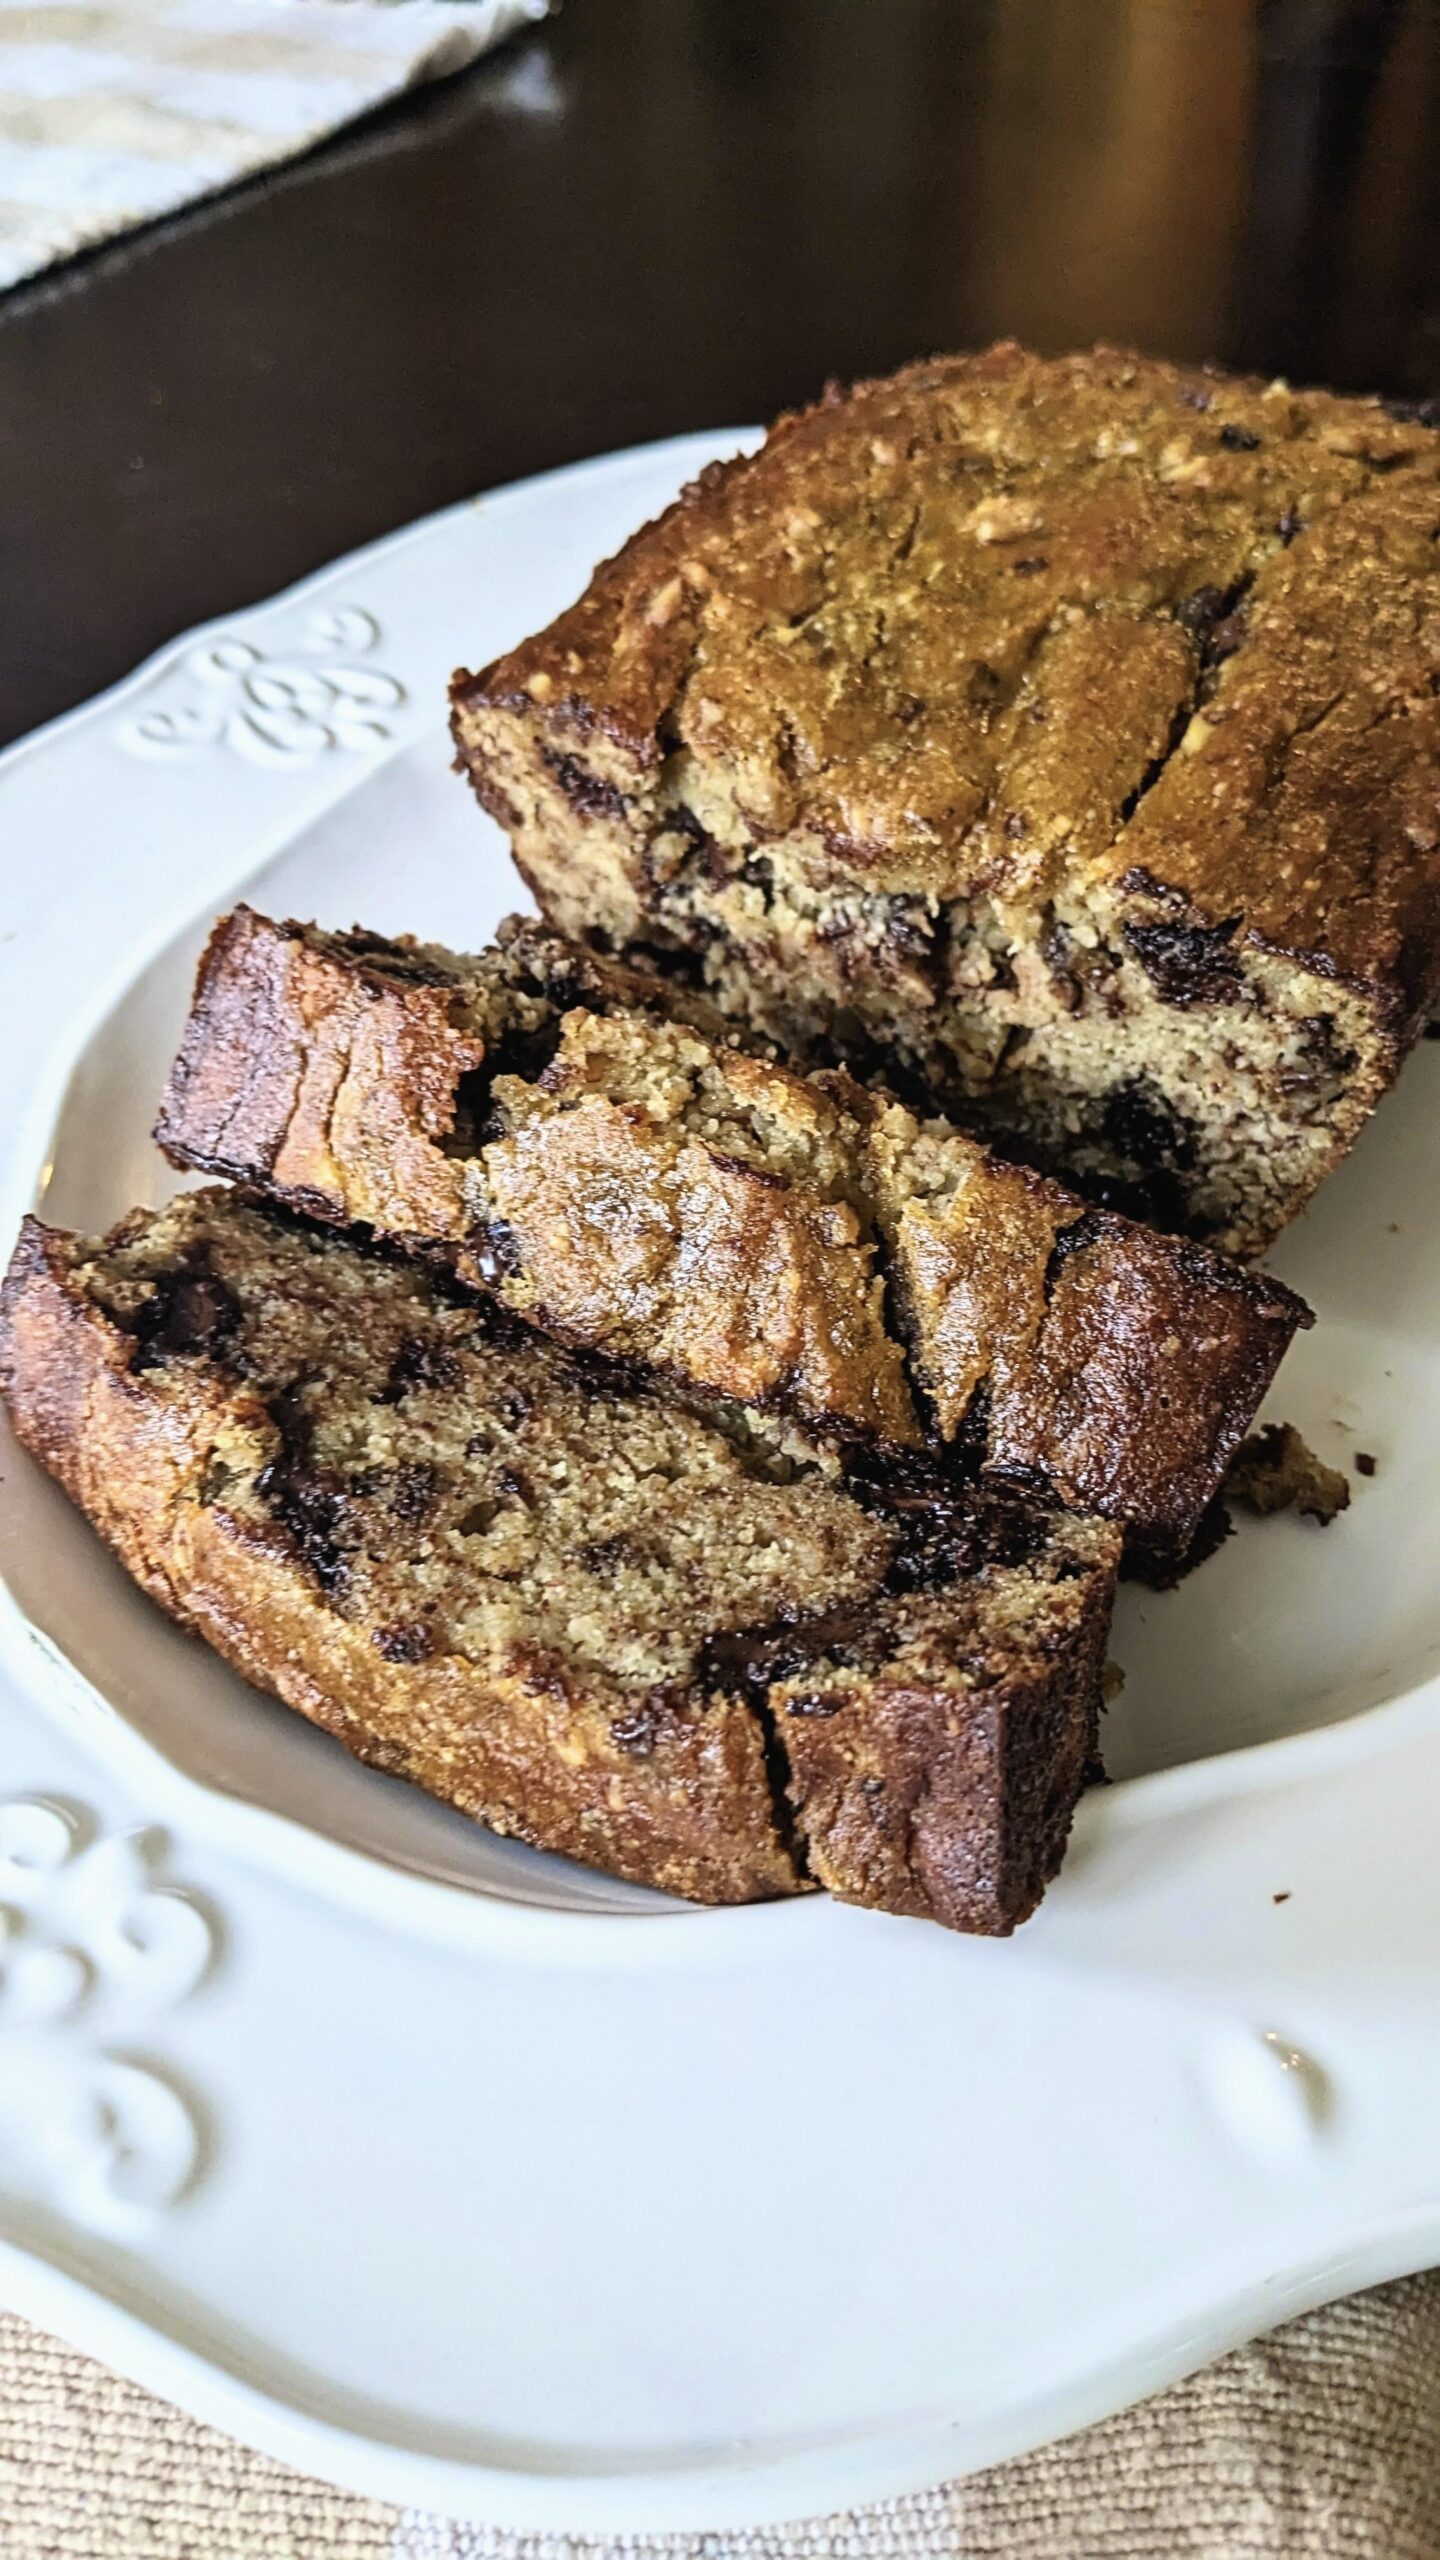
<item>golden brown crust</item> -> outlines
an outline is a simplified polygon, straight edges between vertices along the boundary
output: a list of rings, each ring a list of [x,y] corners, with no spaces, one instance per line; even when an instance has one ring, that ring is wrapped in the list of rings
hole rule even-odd
[[[465,1277],[556,1337],[631,1360],[703,1390],[907,1446],[921,1438],[900,1339],[887,1328],[877,1254],[887,1261],[895,1306],[936,1433],[980,1463],[1132,1524],[1144,1548],[1184,1548],[1305,1309],[1288,1291],[1106,1213],[1086,1212],[1083,1253],[1066,1247],[1084,1205],[1059,1185],[997,1159],[960,1133],[876,1103],[843,1075],[802,1076],[621,1004],[603,1012],[604,984],[552,1026],[548,1065],[484,1083],[473,989],[489,961],[428,954],[441,987],[414,985],[415,953],[366,938],[362,947],[243,912],[216,928],[156,1134],[177,1164],[235,1175],[298,1207],[448,1248]],[[569,946],[530,931],[522,942],[531,989],[547,967],[571,994]],[[455,1134],[462,1078],[470,1076],[494,1122]],[[1168,1390],[1184,1342],[1184,1398]]]
[[[483,1061],[484,1042],[455,1026],[454,989],[442,980],[406,975],[398,949],[383,972],[369,969],[358,951],[339,956],[322,938],[275,926],[243,905],[216,923],[201,959],[183,1044],[171,1072],[155,1135],[163,1147],[182,1128],[189,1133],[190,1160],[217,1175],[268,1182],[277,1194],[316,1212],[453,1239],[465,1233],[460,1165],[447,1158],[440,1142],[452,1127],[459,1078]]]
[[[257,1184],[298,1209],[457,1249],[464,1275],[566,1342],[633,1360],[746,1404],[776,1402],[913,1447],[920,1437],[899,1346],[887,1335],[873,1249],[846,1204],[775,1180],[765,1170],[586,1087],[584,1033],[598,1018],[576,1007],[554,1068],[528,1084],[525,1117],[505,1135],[453,1143],[462,1079],[480,1070],[488,1049],[478,1029],[456,1027],[466,962],[456,959],[453,978],[416,984],[411,951],[274,923],[243,908],[217,925],[201,963],[192,1010],[156,1125],[157,1140],[176,1163]],[[583,952],[532,932],[511,943],[536,968],[547,966],[565,1002],[590,968],[594,995],[639,992],[630,973],[599,971]],[[800,1080],[710,1046],[698,1031],[684,1035],[695,1060],[772,1087],[779,1101],[816,1109]]]
[[[1031,1353],[1047,1321],[1047,1281],[1058,1236],[1083,1214],[1083,1204],[1059,1185],[999,1159],[940,1123],[924,1131],[908,1111],[893,1104],[877,1111],[866,1137],[863,1165],[888,1237],[896,1308],[911,1347],[914,1366],[943,1439],[953,1441],[975,1415],[975,1399],[983,1394],[991,1409],[1023,1400]],[[1047,1422],[1042,1407],[1031,1426],[1042,1441]]]
[[[505,1304],[558,1338],[632,1360],[662,1375],[749,1405],[784,1405],[804,1419],[870,1431],[896,1447],[919,1446],[921,1435],[904,1374],[903,1352],[885,1331],[882,1283],[854,1210],[729,1157],[702,1140],[669,1133],[598,1093],[533,1117],[483,1149],[486,1188],[516,1267],[488,1281]]]
[[[230,1193],[196,1193],[94,1246],[27,1221],[0,1298],[0,1379],[19,1439],[60,1481],[148,1593],[239,1668],[375,1765],[412,1780],[498,1830],[704,1902],[765,1898],[823,1878],[854,1899],[997,1933],[1023,1919],[1060,1860],[1074,1800],[1093,1752],[1103,1643],[1121,1542],[1106,1523],[1043,1517],[990,1498],[872,1488],[864,1507],[823,1479],[794,1490],[748,1470],[715,1431],[597,1374],[592,1385],[612,1423],[604,1459],[639,1524],[660,1521],[660,1544],[612,1539],[616,1596],[607,1601],[600,1553],[544,1550],[538,1602],[515,1561],[526,1547],[470,1517],[477,1488],[542,1509],[577,1448],[566,1362],[532,1336],[494,1342],[422,1276],[281,1220]],[[730,1613],[660,1686],[615,1669],[670,1641],[654,1573],[690,1501],[722,1505],[750,1563],[726,1582]],[[760,1570],[777,1614],[757,1629],[733,1622]],[[694,1538],[668,1595],[676,1616],[695,1607]],[[851,1768],[811,1749],[811,1728],[834,1714]],[[457,1531],[489,1540],[489,1566],[455,1565]],[[688,1467],[678,1486],[632,1476],[636,1467]],[[884,1838],[884,1856],[856,1853],[858,1820]],[[481,1450],[499,1431],[510,1459],[498,1475]],[[587,1522],[598,1517],[597,1489],[580,1486]]]
[[[902,1674],[876,1683],[861,1707],[810,1677],[789,1680],[771,1694],[790,1769],[790,1795],[810,1845],[812,1872],[838,1898],[918,1916],[939,1917],[955,1929],[1005,1935],[1034,1909],[1060,1865],[1078,1794],[1099,1761],[1098,1709],[1109,1617],[1102,1591],[1091,1591],[1070,1612],[1064,1666],[1043,1674],[997,1664],[992,1683],[967,1695],[906,1683]]]
[[[1219,1260],[1093,1211],[1064,1234],[1068,1250],[1052,1285],[1045,1320],[1028,1361],[992,1409],[991,1457],[995,1472],[1066,1486],[1084,1485],[1096,1508],[1107,1512],[1116,1498],[1104,1481],[1124,1448],[1123,1494],[1144,1518],[1162,1560],[1180,1549],[1197,1524],[1188,1503],[1176,1502],[1174,1488],[1219,1478],[1264,1395],[1295,1326],[1294,1303],[1278,1284],[1237,1285]],[[1224,1405],[1196,1396],[1196,1378],[1224,1378]]]
[[[674,735],[695,764],[738,773],[759,833],[811,832],[857,885],[1036,903],[1079,861],[1118,875],[1138,863],[1215,921],[1240,914],[1244,932],[1351,979],[1401,990],[1406,1011],[1435,982],[1440,856],[1434,781],[1439,768],[1440,434],[1364,402],[1109,351],[1045,361],[1008,344],[913,366],[780,421],[757,456],[712,469],[600,570],[578,606],[454,692],[462,753],[474,713],[516,711],[554,743],[598,737],[639,776],[657,771]],[[1245,579],[1244,630],[1220,667],[1202,752],[1172,761],[1127,822],[1120,814],[1192,693],[1200,650],[1176,608]],[[1043,704],[1055,684],[1039,765],[1033,717],[1011,723],[1010,706]],[[1076,804],[1077,754],[1095,764]]]
[[[1139,1561],[1160,1565],[1184,1551],[1296,1330],[1312,1318],[1291,1291],[1203,1249],[1086,1205],[1056,1182],[996,1159],[953,1133],[918,1128],[910,1113],[893,1106],[877,1115],[866,1166],[890,1232],[892,1279],[914,1351],[915,1368],[948,1437],[982,1428],[986,1471],[1133,1525]],[[933,1191],[914,1181],[917,1167],[937,1186]]]
[[[786,1045],[900,1063],[941,1108],[960,1103],[1063,1175],[1125,1186],[1147,1216],[1246,1254],[1261,1251],[1348,1149],[1440,994],[1440,432],[1383,406],[1100,350],[1049,361],[1006,346],[911,367],[780,421],[759,453],[709,472],[599,571],[576,608],[481,674],[456,676],[451,702],[460,754],[545,912],[560,929],[684,957],[724,1007]]]
[[[484,1675],[459,1655],[392,1663],[377,1649],[372,1628],[327,1609],[287,1541],[201,1492],[217,1451],[262,1463],[276,1436],[263,1404],[204,1360],[135,1373],[134,1344],[75,1283],[76,1242],[27,1219],[0,1301],[0,1379],[18,1438],[57,1478],[147,1593],[254,1682],[323,1727],[361,1759],[412,1781],[498,1831],[702,1902],[743,1901],[801,1889],[794,1865],[777,1831],[759,1731],[739,1700],[716,1700],[699,1715],[659,1720],[644,1759],[616,1744],[605,1712],[518,1676]]]

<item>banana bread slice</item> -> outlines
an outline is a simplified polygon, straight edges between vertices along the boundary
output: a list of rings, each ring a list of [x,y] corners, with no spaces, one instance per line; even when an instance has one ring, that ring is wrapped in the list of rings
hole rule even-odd
[[[712,468],[620,552],[549,629],[453,687],[453,727],[463,763],[550,919],[566,932],[657,952],[790,1051],[867,1061],[1110,1201],[1245,1254],[1263,1248],[1352,1142],[1440,993],[1440,432],[1404,409],[1100,351],[1051,362],[1004,345],[911,367],[780,421],[757,455]]]
[[[148,1593],[243,1671],[377,1766],[410,1779],[497,1830],[706,1903],[788,1895],[820,1879],[849,1896],[976,1930],[1006,1932],[1032,1908],[1056,1867],[1095,1740],[1103,1651],[1119,1541],[1112,1527],[876,1474],[847,1484],[837,1458],[734,1414],[704,1416],[549,1342],[436,1272],[225,1191],[200,1191],[92,1241],[27,1222],[0,1300],[0,1378],[20,1440],[53,1472]]]
[[[496,949],[474,957],[269,921],[242,908],[215,928],[156,1132],[175,1163],[260,1185],[289,1206],[446,1249],[462,1277],[559,1339],[628,1359],[689,1386],[909,1448],[930,1439],[964,1464],[1128,1523],[1136,1546],[1165,1566],[1188,1542],[1306,1309],[1292,1294],[1182,1240],[1159,1238],[988,1152],[969,1136],[880,1100],[841,1071],[802,1075],[726,1042],[722,1017],[644,977],[515,918]]]

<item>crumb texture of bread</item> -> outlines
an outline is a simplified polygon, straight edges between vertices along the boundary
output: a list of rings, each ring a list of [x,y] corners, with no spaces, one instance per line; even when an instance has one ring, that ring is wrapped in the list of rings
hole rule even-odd
[[[781,420],[757,454],[712,468],[597,572],[583,598],[539,636],[452,688],[455,737],[474,784],[554,924],[683,969],[723,1008],[800,1054],[875,1064],[929,1107],[962,1113],[1108,1200],[1248,1255],[1269,1241],[1350,1145],[1440,993],[1440,431],[1387,406],[1104,350],[1046,361],[1008,344],[913,366]]]
[[[238,1667],[376,1766],[410,1780],[499,1831],[705,1903],[784,1896],[817,1883],[962,1927],[1004,1932],[1024,1917],[1054,1870],[1095,1733],[1103,1646],[1121,1539],[1108,1523],[1028,1510],[1001,1497],[844,1476],[835,1458],[761,1416],[700,1411],[554,1345],[431,1269],[228,1192],[196,1191],[93,1242],[27,1222],[0,1300],[0,1379],[16,1429],[155,1600]],[[855,1778],[814,1780],[803,1750],[786,1751],[801,1676],[843,1697]],[[850,1851],[858,1790],[889,1845],[877,1864]],[[927,1755],[936,1769],[937,1807],[919,1821]]]
[[[1292,1509],[1326,1527],[1351,1503],[1351,1489],[1345,1473],[1322,1460],[1291,1423],[1269,1424],[1242,1444],[1229,1470],[1224,1487],[1226,1498],[1261,1516]],[[1374,1471],[1373,1459],[1368,1470],[1360,1464],[1365,1453],[1356,1454],[1361,1473]]]
[[[496,948],[472,957],[271,921],[242,910],[216,927],[156,1133],[174,1162],[262,1186],[287,1205],[446,1252],[457,1274],[557,1340],[626,1361],[690,1388],[903,1449],[937,1446],[967,1470],[991,1473],[1128,1524],[1140,1549],[1183,1551],[1305,1310],[1292,1294],[1183,1240],[1161,1238],[990,1152],[968,1134],[877,1097],[841,1070],[800,1074],[727,1038],[722,1019],[531,924],[512,923]]]

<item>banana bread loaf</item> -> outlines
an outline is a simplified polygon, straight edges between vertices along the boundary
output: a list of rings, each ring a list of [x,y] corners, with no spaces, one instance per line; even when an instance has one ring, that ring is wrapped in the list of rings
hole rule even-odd
[[[1166,1567],[1189,1540],[1306,1309],[1292,1294],[1182,1240],[1159,1237],[862,1088],[842,1071],[802,1076],[726,1042],[718,1014],[522,919],[479,957],[272,922],[242,908],[215,928],[156,1133],[176,1164],[238,1178],[301,1210],[447,1249],[459,1274],[556,1336],[747,1404],[767,1404],[902,1448],[936,1443],[961,1464],[1128,1523],[1136,1550]]]
[[[0,1300],[0,1378],[20,1440],[51,1470],[151,1596],[243,1671],[377,1766],[411,1779],[497,1830],[703,1902],[741,1901],[827,1885],[841,1895],[969,1929],[1004,1933],[1029,1912],[1056,1868],[1095,1741],[1103,1651],[1119,1543],[1112,1527],[872,1470],[847,1482],[839,1458],[735,1414],[700,1414],[552,1344],[435,1272],[226,1192],[200,1191],[92,1242],[27,1221]]]
[[[713,467],[596,573],[583,599],[544,632],[453,687],[453,726],[463,763],[550,919],[566,932],[657,952],[791,1052],[869,1062],[1106,1199],[1246,1254],[1269,1241],[1351,1144],[1440,990],[1440,432],[1402,408],[1101,351],[1050,362],[1004,346],[915,366],[782,420],[757,455]]]

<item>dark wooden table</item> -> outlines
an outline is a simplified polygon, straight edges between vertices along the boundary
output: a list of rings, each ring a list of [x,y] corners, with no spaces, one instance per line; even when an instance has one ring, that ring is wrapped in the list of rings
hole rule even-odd
[[[1421,399],[1440,392],[1440,0],[567,0],[561,16],[464,75],[373,118],[284,172],[61,269],[0,301],[0,736],[12,735],[82,699],[185,625],[260,597],[355,544],[468,492],[560,461],[688,428],[760,418],[814,393],[826,376],[884,369],[910,355],[1015,333],[1049,350],[1101,337]]]

